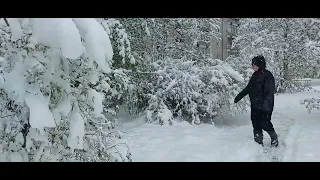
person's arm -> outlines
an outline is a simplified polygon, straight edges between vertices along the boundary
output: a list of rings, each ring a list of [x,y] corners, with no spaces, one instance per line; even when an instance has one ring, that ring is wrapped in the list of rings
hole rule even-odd
[[[248,94],[249,94],[249,90],[251,85],[251,78],[249,82],[247,85],[235,98],[234,102],[236,103],[242,99],[242,98]]]
[[[265,111],[269,112],[272,111],[272,107],[273,108],[272,104],[274,101],[275,85],[275,81],[274,77],[270,72],[270,75],[266,78],[264,86],[264,98],[262,106],[262,110]]]

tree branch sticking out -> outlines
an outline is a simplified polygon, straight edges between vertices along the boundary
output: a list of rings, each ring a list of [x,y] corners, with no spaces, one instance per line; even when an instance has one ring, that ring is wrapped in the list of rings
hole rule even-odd
[[[9,26],[9,24],[6,18],[3,18],[7,26]],[[1,17],[0,20],[2,19]]]

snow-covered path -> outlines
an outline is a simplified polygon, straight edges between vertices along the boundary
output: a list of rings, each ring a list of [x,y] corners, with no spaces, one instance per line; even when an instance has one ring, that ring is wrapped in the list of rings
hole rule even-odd
[[[291,110],[289,114],[291,118],[295,119],[295,123],[292,127],[289,135],[287,139],[287,146],[285,154],[283,161],[304,162],[316,161],[320,161],[320,111],[316,110],[312,110],[311,114],[307,113],[306,109],[298,109],[305,106],[302,105],[296,106],[292,104],[287,104]],[[307,93],[301,93],[297,96],[283,95],[284,98],[289,98],[293,100],[303,99],[302,97],[309,98],[314,97],[318,97],[320,93],[314,93],[311,92]],[[319,86],[315,88],[319,90]]]
[[[141,124],[134,126],[128,123],[125,129],[129,134],[127,138],[132,154],[133,161],[224,161],[264,161],[267,159],[261,159],[261,148],[253,142],[253,135],[249,113],[228,120],[233,126],[216,127],[211,125],[205,125],[193,126],[187,123],[177,123],[173,126],[164,126],[149,124]],[[320,161],[320,111],[314,111],[309,115],[304,107],[298,102],[305,97],[316,97],[320,94],[313,92],[301,92],[303,93],[285,94],[276,96],[275,103],[275,109],[272,117],[272,121],[279,136],[279,138],[285,142],[286,146],[280,149],[278,155],[281,161]],[[271,143],[268,134],[264,132],[264,144]],[[144,120],[140,119],[140,122]]]

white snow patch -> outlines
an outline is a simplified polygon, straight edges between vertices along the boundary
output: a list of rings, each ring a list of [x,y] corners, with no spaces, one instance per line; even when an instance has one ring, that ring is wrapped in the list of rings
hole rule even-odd
[[[18,143],[23,144],[24,142],[23,134],[21,132],[17,134],[15,138],[15,143],[17,144]]]
[[[161,109],[159,113],[157,114],[159,118],[160,119],[162,120],[164,124],[168,124],[171,119],[172,121],[173,116],[172,112],[168,109]]]
[[[68,139],[68,145],[72,150],[75,149],[83,149],[83,138],[85,134],[84,120],[80,114],[79,110],[77,109],[73,111],[70,118],[70,133]]]
[[[32,93],[27,93],[25,96],[25,101],[30,110],[30,119],[29,121],[32,128],[35,128],[42,129],[45,127],[56,127],[56,126],[53,115],[49,109],[49,104],[50,98],[48,97],[44,97],[39,88],[35,86],[31,92]]]
[[[14,93],[16,97],[17,102],[23,102],[24,98],[25,90],[26,83],[25,85],[26,80],[24,76],[25,70],[25,65],[17,60],[16,66],[14,68],[10,73],[4,73],[4,83],[0,85],[8,95]]]
[[[1,18],[0,21],[0,27],[7,27],[6,23],[5,22],[4,18]]]
[[[176,123],[172,126],[161,126],[154,124],[144,124],[145,117],[140,117],[135,121],[125,123],[121,126],[123,131],[129,132],[125,135],[127,139],[133,155],[133,161],[149,161],[156,162],[160,161],[171,162],[183,161],[186,162],[195,161],[199,162],[208,161],[226,161],[230,162],[235,161],[263,161],[269,159],[263,155],[262,150],[253,140],[252,127],[250,119],[250,108],[248,113],[244,115],[231,117],[223,121],[224,126],[220,127],[202,124],[202,125],[193,126],[186,122]],[[288,94],[282,94],[275,96],[275,109],[272,117],[272,121],[281,141],[285,141],[285,147],[282,147],[278,154],[280,161],[303,161],[320,161],[320,156],[318,150],[320,147],[320,130],[319,111],[314,110],[309,115],[304,106],[299,103],[300,100],[308,97],[318,97],[320,93],[309,91],[300,93]],[[264,134],[264,144],[270,144],[270,138],[265,131]],[[139,125],[136,124],[139,120]]]
[[[99,80],[99,73],[98,75],[99,72],[98,71],[94,71],[94,73],[93,71],[89,79],[89,80],[92,84],[96,84]]]
[[[188,162],[227,161],[255,161],[256,159],[255,154],[259,154],[259,149],[257,145],[255,145],[249,135],[251,135],[250,127],[240,127],[236,129],[221,129],[208,125],[203,125],[193,126],[185,122],[180,123],[176,123],[172,126],[166,126],[166,127],[150,124],[145,124],[133,129],[128,137],[128,141],[134,156],[132,161],[155,162]]]
[[[53,112],[54,117],[56,124],[59,124],[61,119],[61,114],[65,116],[67,116],[69,112],[70,112],[72,108],[71,103],[69,98],[65,98],[62,102],[60,102],[52,112]]]
[[[1,64],[6,60],[4,58],[0,56],[0,64]]]
[[[21,27],[20,23],[17,18],[7,18],[9,24],[11,29],[12,34],[11,39],[13,41],[18,41],[16,40],[21,39],[23,32],[22,28]]]
[[[111,72],[110,64],[113,56],[113,50],[109,37],[108,33],[105,31],[101,24],[97,22],[94,18],[73,18],[73,20],[76,24],[79,30],[82,37],[84,38],[85,42],[86,50],[87,52],[105,73],[107,73]]]
[[[29,21],[32,28],[33,34],[33,39],[35,39],[40,43],[46,46],[54,47],[59,48],[59,36],[57,32],[57,27],[59,27],[59,19],[57,18],[30,18]]]
[[[222,66],[223,70],[227,73],[232,77],[235,79],[240,82],[244,82],[244,79],[242,75],[238,72],[234,70],[229,66]]]
[[[64,57],[72,59],[76,59],[82,54],[84,49],[82,45],[81,38],[78,30],[72,19],[68,18],[31,18],[29,19],[33,32],[33,44],[39,43],[48,46],[56,48],[60,48]]]
[[[23,162],[23,158],[20,153],[16,152],[14,152],[9,155],[10,162]]]
[[[93,113],[96,117],[100,116],[100,115],[103,111],[103,105],[102,103],[104,99],[104,95],[101,93],[100,93],[93,89],[90,89],[88,92],[88,100],[89,98],[91,102],[92,100],[92,104],[94,109]]]
[[[60,26],[58,29],[59,38],[61,51],[62,51],[62,55],[67,58],[73,59],[77,59],[83,52],[84,48],[82,44],[80,35],[78,30],[74,22],[69,18],[61,18],[60,21]]]

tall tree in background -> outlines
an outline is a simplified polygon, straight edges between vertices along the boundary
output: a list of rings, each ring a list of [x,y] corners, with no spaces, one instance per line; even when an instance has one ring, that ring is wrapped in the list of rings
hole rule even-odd
[[[249,66],[251,58],[259,53],[263,55],[268,59],[267,66],[275,75],[278,89],[280,92],[285,91],[288,86],[292,83],[292,79],[305,75],[300,72],[303,72],[310,62],[316,59],[306,59],[306,55],[310,52],[307,45],[309,41],[310,30],[312,23],[311,19],[293,18],[254,18],[252,19],[243,19],[242,18],[238,36],[234,41],[232,46],[239,48],[240,50],[239,58]]]

